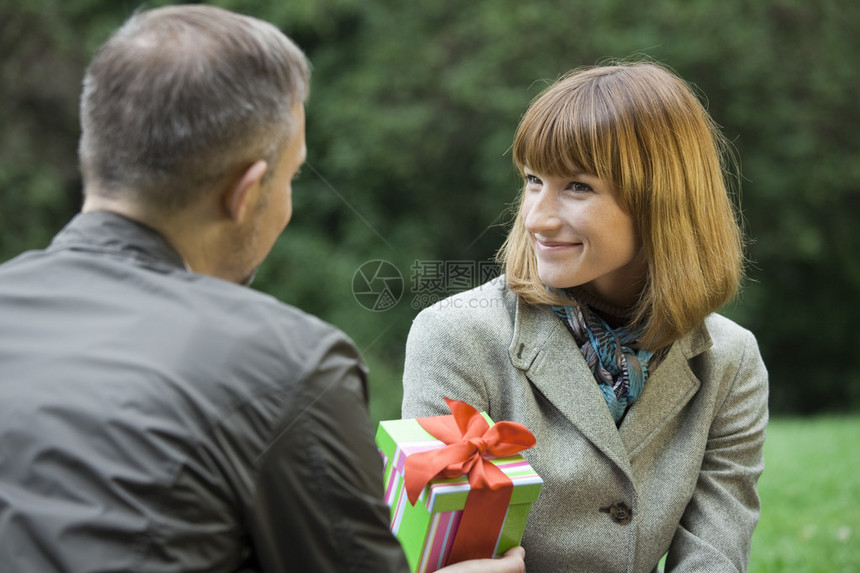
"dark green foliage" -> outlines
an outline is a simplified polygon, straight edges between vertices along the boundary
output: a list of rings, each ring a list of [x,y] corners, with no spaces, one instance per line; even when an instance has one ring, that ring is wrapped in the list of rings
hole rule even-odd
[[[352,336],[370,362],[374,417],[397,417],[403,349],[411,318],[427,301],[428,289],[413,291],[414,261],[489,261],[500,244],[519,185],[508,151],[520,113],[545,85],[569,69],[613,58],[649,57],[667,64],[704,93],[711,113],[738,148],[744,178],[741,195],[751,263],[745,292],[726,312],[756,333],[772,376],[772,403],[775,410],[797,412],[855,409],[860,405],[860,371],[851,364],[860,347],[850,333],[860,314],[860,237],[854,229],[860,217],[860,151],[857,70],[860,66],[860,4],[852,0],[764,0],[760,2],[681,0],[540,3],[515,1],[402,3],[358,0],[278,1],[224,0],[216,4],[275,22],[304,48],[314,64],[313,89],[308,108],[308,163],[294,189],[295,217],[260,274],[256,287],[338,324]],[[32,0],[0,4],[0,90],[0,261],[24,249],[42,246],[79,206],[79,184],[76,168],[77,96],[84,66],[98,43],[138,5],[104,0]],[[352,277],[363,262],[375,259],[391,261],[405,280],[405,294],[397,306],[385,312],[368,312],[352,296]]]

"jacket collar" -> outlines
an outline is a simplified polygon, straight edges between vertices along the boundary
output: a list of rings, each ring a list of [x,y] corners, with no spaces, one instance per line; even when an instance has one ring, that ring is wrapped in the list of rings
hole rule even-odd
[[[711,338],[703,325],[675,343],[663,361],[649,376],[642,394],[630,409],[620,427],[616,427],[592,374],[569,332],[549,307],[526,304],[517,297],[514,331],[509,352],[513,365],[522,370],[539,391],[589,440],[632,478],[633,474],[630,459],[658,434],[660,429],[674,418],[699,388],[699,381],[690,369],[689,360],[711,346]]]
[[[76,215],[54,239],[49,250],[72,250],[109,253],[134,259],[138,262],[150,267],[170,270],[176,267],[183,269],[187,268],[181,256],[164,238],[151,228],[121,215],[106,211],[92,211]]]

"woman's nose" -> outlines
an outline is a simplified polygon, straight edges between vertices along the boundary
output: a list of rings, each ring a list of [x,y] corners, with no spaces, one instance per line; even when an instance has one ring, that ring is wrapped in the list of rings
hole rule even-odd
[[[557,228],[561,225],[561,220],[558,213],[557,204],[553,196],[545,190],[543,190],[524,200],[523,210],[524,222],[528,231],[532,233],[539,233],[549,231]]]

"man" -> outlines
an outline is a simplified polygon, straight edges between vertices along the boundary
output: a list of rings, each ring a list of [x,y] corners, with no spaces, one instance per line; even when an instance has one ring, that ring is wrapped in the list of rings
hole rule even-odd
[[[304,100],[308,91],[308,67],[303,53],[275,27],[258,20],[200,5],[156,9],[135,15],[98,50],[86,74],[81,104],[80,162],[84,181],[84,208],[44,251],[29,252],[0,267],[0,569],[5,572],[231,572],[246,568],[268,571],[408,571],[402,552],[388,530],[388,511],[381,499],[381,464],[366,411],[364,366],[352,344],[341,332],[307,314],[239,285],[248,283],[291,217],[291,180],[305,159]],[[504,558],[453,565],[450,571],[522,571],[522,550],[516,547]]]

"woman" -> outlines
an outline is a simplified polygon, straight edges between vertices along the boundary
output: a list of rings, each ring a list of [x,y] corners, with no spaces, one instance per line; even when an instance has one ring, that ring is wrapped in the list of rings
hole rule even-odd
[[[405,363],[403,416],[410,417],[448,413],[443,396],[468,402],[497,420],[514,420],[527,426],[537,437],[537,446],[523,453],[546,482],[532,510],[523,542],[528,573],[568,571],[652,571],[667,551],[667,571],[744,571],[748,566],[751,535],[760,514],[756,484],[763,467],[762,450],[767,419],[767,374],[752,333],[714,312],[735,295],[742,273],[742,238],[724,177],[727,144],[696,96],[682,80],[656,63],[625,63],[574,71],[547,88],[532,103],[519,124],[513,147],[513,161],[525,180],[518,213],[500,255],[506,274],[476,289],[451,297],[419,313],[409,334]]]

